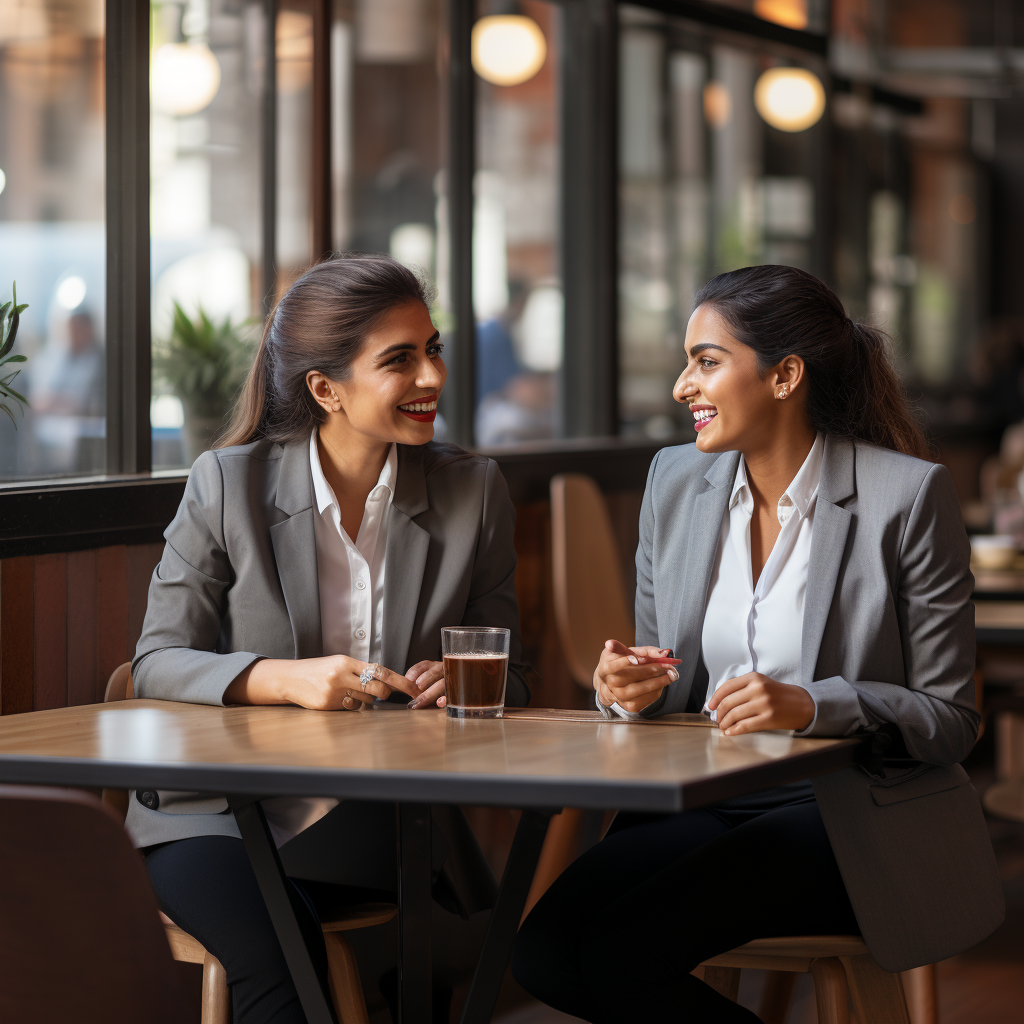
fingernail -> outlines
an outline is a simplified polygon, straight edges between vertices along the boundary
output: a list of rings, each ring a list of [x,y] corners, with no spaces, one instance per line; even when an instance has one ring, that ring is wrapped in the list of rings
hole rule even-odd
[[[446,696],[442,696],[438,698],[437,705],[440,709],[446,707]]]
[[[407,705],[407,709],[417,709],[421,706],[419,698],[410,701]]]
[[[669,668],[668,675],[673,682],[678,680],[679,676],[677,671],[673,668]]]
[[[638,659],[634,656],[630,655],[627,660],[633,665],[639,665]]]

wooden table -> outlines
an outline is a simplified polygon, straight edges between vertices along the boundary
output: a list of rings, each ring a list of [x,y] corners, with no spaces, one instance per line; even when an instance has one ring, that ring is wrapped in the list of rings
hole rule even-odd
[[[690,715],[643,723],[605,722],[595,713],[512,711],[504,720],[470,721],[448,719],[443,711],[408,712],[400,706],[384,705],[361,714],[316,712],[290,707],[215,707],[136,699],[126,703],[55,709],[0,718],[0,778],[1,782],[185,790],[227,794],[310,1024],[329,1024],[331,1017],[290,906],[283,872],[258,799],[276,794],[393,801],[398,804],[400,1016],[403,1024],[420,1024],[430,1018],[430,803],[524,807],[462,1020],[466,1024],[490,1020],[550,816],[565,806],[675,812],[841,769],[857,762],[862,744],[858,739],[811,740],[776,732],[729,738]]]

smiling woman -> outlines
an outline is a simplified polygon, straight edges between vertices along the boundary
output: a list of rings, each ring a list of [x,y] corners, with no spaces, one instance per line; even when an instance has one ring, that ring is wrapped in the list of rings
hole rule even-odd
[[[290,704],[321,711],[353,712],[391,697],[412,709],[445,705],[441,626],[498,626],[510,631],[507,704],[527,703],[515,589],[514,513],[503,477],[493,461],[433,442],[434,419],[447,374],[423,285],[413,272],[386,255],[351,254],[314,266],[287,291],[271,316],[223,444],[197,459],[150,588],[148,609],[132,672],[138,696],[210,704]],[[127,825],[137,845],[147,850],[147,864],[164,911],[216,955],[227,969],[237,1024],[304,1019],[225,799],[189,793],[148,792],[130,802]],[[303,878],[347,887],[331,899],[395,891],[394,810],[391,806],[279,797],[262,803],[287,870]],[[435,877],[451,868],[449,907],[468,914],[489,905],[494,885],[471,867],[483,863],[482,853],[453,836],[451,846],[433,859]],[[315,961],[323,968],[323,943],[307,900],[298,901]]]

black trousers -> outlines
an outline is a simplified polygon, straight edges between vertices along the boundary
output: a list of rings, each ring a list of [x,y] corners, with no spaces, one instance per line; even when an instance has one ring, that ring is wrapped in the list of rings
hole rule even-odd
[[[767,809],[722,806],[663,817],[620,814],[610,835],[573,863],[540,900],[520,929],[513,954],[513,976],[526,990],[548,1005],[595,1024],[620,1024],[631,1019],[649,1024],[730,1022],[752,1024],[757,1015],[722,996],[688,973],[704,960],[762,936],[810,934],[857,934],[858,927],[814,798]]]
[[[195,937],[222,962],[229,982],[234,1024],[306,1024],[306,1019],[241,838],[204,836],[164,844],[146,850],[146,865],[161,908],[175,923]],[[300,884],[291,879],[291,901],[322,985],[326,987],[327,969],[326,952],[319,921],[310,896]]]

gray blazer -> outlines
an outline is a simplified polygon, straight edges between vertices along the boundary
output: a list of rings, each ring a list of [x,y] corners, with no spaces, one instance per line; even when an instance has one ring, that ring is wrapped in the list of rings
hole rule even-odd
[[[989,935],[1004,918],[1004,901],[991,845],[977,795],[959,763],[974,746],[980,720],[974,698],[975,638],[969,548],[951,478],[943,467],[861,442],[829,436],[826,440],[815,514],[802,635],[802,683],[814,698],[817,714],[802,736],[874,735],[874,755],[867,765],[814,779],[815,795],[864,938],[879,965],[892,972],[953,956]],[[694,444],[659,451],[651,467],[642,508],[637,556],[636,643],[672,649],[681,660],[679,677],[645,715],[700,710],[709,678],[701,656],[702,626],[719,533],[739,460],[739,453],[704,454]]]
[[[263,441],[204,453],[193,466],[178,513],[165,532],[166,545],[151,582],[144,625],[131,670],[136,693],[140,697],[220,705],[229,684],[258,658],[305,659],[323,655],[314,528],[314,502],[308,440],[282,446]],[[506,703],[522,707],[530,700],[522,659],[515,585],[514,512],[503,476],[494,462],[478,455],[452,460],[439,445],[399,446],[397,482],[390,512],[386,558],[382,664],[401,673],[419,660],[440,660],[440,627],[457,624],[503,626],[511,631]],[[239,835],[224,798],[190,793],[158,792],[158,810],[145,807],[133,795],[126,824],[138,847],[199,835]]]

